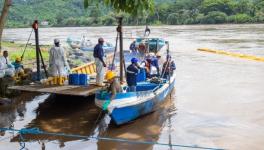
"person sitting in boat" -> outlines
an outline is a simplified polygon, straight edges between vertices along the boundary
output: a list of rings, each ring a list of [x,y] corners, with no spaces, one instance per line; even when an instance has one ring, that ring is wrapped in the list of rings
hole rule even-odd
[[[169,76],[173,75],[174,70],[176,70],[176,65],[173,60],[172,60],[170,55],[167,55],[167,58],[163,65],[162,71],[162,75],[164,75],[161,77],[168,79],[169,77]]]
[[[112,93],[111,94],[110,100],[113,100],[115,98],[116,94],[121,92],[123,91],[119,81],[118,82],[118,78],[116,76],[115,72],[111,71],[108,71],[105,76],[105,78],[108,82],[111,85],[108,88],[108,92]]]
[[[154,76],[160,76],[159,59],[160,61],[161,56],[159,52],[157,52],[156,55],[153,56],[151,60],[151,75]]]
[[[131,63],[127,68],[127,77],[126,75],[127,79],[126,77],[128,88],[128,92],[136,92],[137,80],[137,75],[139,74],[140,70],[140,68],[138,64],[138,60],[137,58],[133,58],[131,59]]]
[[[137,50],[136,45],[136,41],[133,41],[130,45],[129,49],[133,52],[136,52]]]

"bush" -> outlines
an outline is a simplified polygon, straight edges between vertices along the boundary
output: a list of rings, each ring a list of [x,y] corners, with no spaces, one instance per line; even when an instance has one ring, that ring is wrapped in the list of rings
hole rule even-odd
[[[102,19],[102,24],[104,25],[108,25],[106,26],[112,25],[116,23],[116,19],[114,17],[110,16],[104,16]]]
[[[246,14],[236,14],[235,17],[235,23],[247,23],[252,21],[250,16]]]
[[[217,24],[226,22],[227,18],[227,15],[223,12],[215,11],[211,11],[213,12],[209,12],[208,15],[207,15],[201,19],[201,23],[210,24]]]
[[[167,23],[171,25],[175,25],[178,24],[178,13],[171,13],[173,14],[169,14],[167,18]]]

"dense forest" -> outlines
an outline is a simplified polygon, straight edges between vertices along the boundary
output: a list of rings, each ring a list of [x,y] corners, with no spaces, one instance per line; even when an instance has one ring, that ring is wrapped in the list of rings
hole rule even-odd
[[[166,24],[172,25],[185,24],[209,24],[232,23],[264,23],[264,0],[155,0],[155,11],[151,13],[146,13],[143,15],[133,17],[128,14],[122,14],[124,17],[124,25],[142,25],[149,24],[153,25]],[[84,9],[83,0],[13,0],[13,4],[10,10],[7,23],[6,23],[7,27],[28,27],[35,19],[48,22],[49,26],[86,26],[109,25],[116,25],[115,12],[111,9],[99,4],[94,6],[90,6],[86,9]],[[0,7],[3,3],[3,0],[0,0]]]

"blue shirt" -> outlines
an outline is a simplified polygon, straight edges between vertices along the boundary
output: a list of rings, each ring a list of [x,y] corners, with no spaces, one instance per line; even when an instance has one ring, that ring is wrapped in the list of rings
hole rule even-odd
[[[136,86],[137,84],[137,76],[140,70],[140,69],[135,66],[135,65],[132,64],[128,66],[127,69],[127,82],[128,86]]]
[[[104,55],[104,51],[101,44],[97,44],[94,48],[93,56],[96,58],[103,59]]]
[[[159,68],[158,59],[159,58],[152,58],[151,63],[151,64],[157,68]]]
[[[130,50],[135,51],[136,50],[136,46],[135,43],[131,43],[130,48]]]
[[[15,62],[12,63],[12,64],[15,68],[16,69],[23,68],[23,65],[19,63]]]

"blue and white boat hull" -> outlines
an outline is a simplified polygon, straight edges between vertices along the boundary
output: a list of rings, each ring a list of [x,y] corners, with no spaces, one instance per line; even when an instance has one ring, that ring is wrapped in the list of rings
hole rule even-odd
[[[135,92],[123,93],[119,93],[117,94],[115,99],[111,101],[107,108],[107,111],[113,121],[118,125],[120,125],[131,121],[136,119],[141,116],[149,113],[154,111],[156,107],[159,103],[162,103],[171,92],[174,87],[175,83],[175,75],[171,77],[170,83],[168,82],[167,82],[163,84],[158,88],[157,87],[155,91],[152,90]],[[107,101],[100,98],[99,92],[96,96],[95,102],[98,107],[103,108],[103,104]]]

